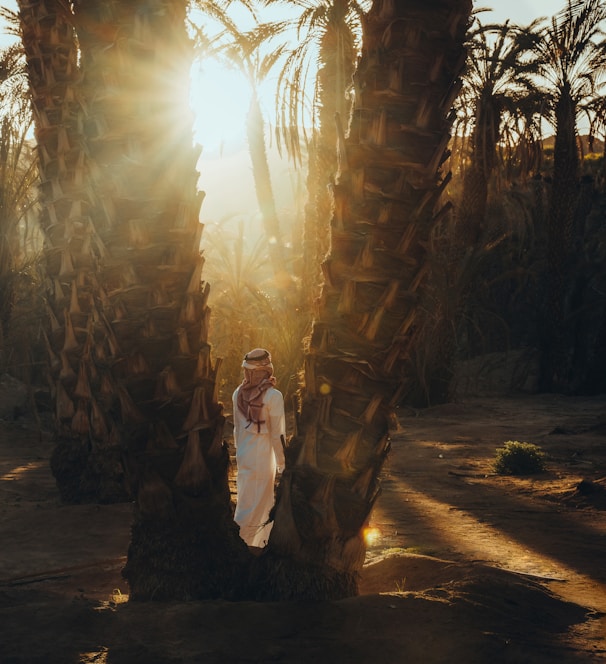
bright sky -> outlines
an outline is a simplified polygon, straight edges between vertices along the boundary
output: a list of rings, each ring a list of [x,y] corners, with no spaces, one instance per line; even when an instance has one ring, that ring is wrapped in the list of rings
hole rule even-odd
[[[206,63],[202,70],[194,70],[192,84],[192,104],[197,116],[195,140],[203,146],[205,153],[215,153],[220,150],[229,151],[230,146],[241,142],[244,135],[245,117],[248,106],[248,91],[242,78],[237,72],[227,71],[211,63]],[[483,22],[503,22],[508,19],[515,23],[524,25],[541,16],[550,16],[564,5],[565,0],[474,0],[474,7],[493,7],[492,11],[484,13],[482,17]],[[0,46],[6,45],[12,39],[4,34],[0,24]],[[16,0],[3,0],[3,6],[16,11],[17,5]],[[265,105],[272,105],[270,99]]]
[[[564,0],[474,0],[474,8],[491,8],[492,11],[483,13],[482,18],[483,23],[490,21],[501,23],[509,19],[514,23],[522,25],[527,25],[537,18],[542,17],[550,17],[566,5]]]
[[[247,89],[242,87],[242,77],[237,73],[218,68],[209,63],[198,79],[193,81],[192,92],[193,101],[198,120],[197,139],[204,147],[206,153],[215,154],[220,150],[229,151],[230,147],[239,144],[244,136],[245,118],[248,105]],[[482,21],[500,23],[509,19],[514,23],[525,25],[540,17],[549,16],[564,6],[565,0],[474,0],[474,8],[490,8],[491,10],[482,14]],[[270,113],[273,99],[268,98],[265,104]],[[205,99],[212,100],[210,105],[205,103]],[[240,128],[238,132],[234,133],[234,128]]]

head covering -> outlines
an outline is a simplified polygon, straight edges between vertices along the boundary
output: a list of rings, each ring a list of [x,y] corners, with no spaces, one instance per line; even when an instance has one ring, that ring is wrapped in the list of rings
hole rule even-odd
[[[256,348],[246,354],[243,361],[242,366],[246,369],[250,369],[252,370],[264,367],[270,367],[272,372],[273,372],[272,358],[270,352],[262,348]]]
[[[273,373],[273,366],[270,352],[261,348],[256,348],[245,355],[242,365],[244,369],[244,378],[238,390],[237,401],[238,410],[247,418],[247,427],[252,423],[257,424],[257,431],[260,432],[261,425],[265,421],[260,419],[263,403],[263,394],[277,383]]]

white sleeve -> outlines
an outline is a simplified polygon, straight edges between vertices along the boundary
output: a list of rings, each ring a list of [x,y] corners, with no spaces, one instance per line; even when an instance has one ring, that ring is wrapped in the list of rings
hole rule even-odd
[[[266,402],[268,417],[268,424],[271,443],[276,459],[276,465],[283,470],[285,463],[284,454],[284,450],[281,437],[285,436],[285,419],[284,402],[282,393],[275,389],[273,389],[265,395],[269,397]]]
[[[237,448],[238,423],[237,404],[238,392],[239,388],[235,388],[237,389],[233,392],[232,399],[232,404],[233,412],[232,410],[233,428],[233,432],[234,444]]]

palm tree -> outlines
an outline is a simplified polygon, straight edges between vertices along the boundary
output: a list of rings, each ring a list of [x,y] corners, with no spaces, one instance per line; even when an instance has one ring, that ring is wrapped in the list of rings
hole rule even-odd
[[[259,241],[247,251],[243,223],[239,221],[237,233],[232,236],[222,223],[215,228],[206,226],[206,242],[205,253],[209,259],[207,274],[213,284],[213,290],[209,298],[213,311],[210,327],[212,337],[216,340],[213,345],[214,353],[223,358],[221,377],[221,383],[228,391],[222,396],[226,401],[230,399],[234,388],[241,379],[242,370],[241,363],[246,351],[262,341],[263,329],[266,323],[263,308],[264,301],[270,297],[267,287],[271,274],[265,278],[267,261],[266,243]]]
[[[49,359],[49,377],[55,398],[58,442],[52,463],[62,497],[67,500],[77,500],[97,495],[104,499],[126,498],[121,478],[108,471],[109,482],[100,482],[98,475],[115,466],[118,454],[112,449],[101,452],[95,435],[92,446],[88,434],[90,419],[86,408],[91,406],[84,383],[86,362],[90,354],[90,343],[86,343],[95,290],[90,268],[95,258],[93,229],[89,212],[94,206],[94,197],[84,177],[87,167],[87,153],[83,138],[84,110],[79,92],[78,51],[70,17],[62,4],[46,6],[43,2],[26,5],[20,3],[20,25],[26,58],[35,126],[40,182],[39,196],[42,207],[39,221],[45,236],[45,276],[49,322],[45,335]]]
[[[184,82],[190,54],[184,26],[186,1],[147,3],[75,3],[72,11],[61,1],[20,1],[21,25],[35,107],[37,140],[40,148],[49,289],[49,355],[53,363],[60,434],[70,433],[73,449],[104,448],[106,460],[112,445],[123,454],[136,509],[125,574],[134,599],[236,597],[251,581],[259,597],[341,597],[355,592],[355,580],[364,558],[362,530],[378,493],[377,477],[389,446],[389,424],[404,383],[391,369],[398,360],[411,354],[417,335],[416,319],[428,274],[427,239],[441,214],[436,206],[445,182],[440,173],[450,129],[449,114],[464,61],[463,43],[471,0],[377,1],[369,16],[350,139],[343,145],[340,181],[337,185],[331,255],[326,264],[322,303],[309,343],[298,433],[291,446],[269,548],[247,576],[250,557],[231,519],[221,405],[216,401],[216,369],[209,361],[207,287],[202,285],[195,161],[189,126],[177,112],[185,106]]]
[[[540,322],[541,358],[539,385],[542,391],[568,388],[571,374],[570,357],[567,348],[570,344],[565,322],[569,314],[566,303],[566,294],[569,283],[574,233],[575,211],[579,189],[579,158],[577,138],[577,118],[581,103],[593,94],[597,83],[606,71],[606,49],[601,26],[606,17],[606,5],[600,0],[567,0],[564,8],[552,18],[551,23],[537,34],[534,49],[539,65],[539,72],[545,82],[544,90],[548,107],[548,117],[555,131],[553,174],[548,214],[547,275],[547,290]]]
[[[537,90],[537,94],[530,94],[519,99],[514,113],[505,113],[501,134],[500,155],[500,167],[495,174],[497,178],[501,177],[509,184],[516,182],[527,182],[530,178],[534,178],[541,172],[543,165],[543,140],[542,121],[543,103],[542,94]]]
[[[282,68],[278,82],[277,113],[280,124],[277,134],[280,141],[280,134],[289,154],[295,158],[300,158],[301,132],[307,141],[308,167],[308,203],[306,207],[303,252],[302,287],[310,305],[317,295],[321,281],[320,265],[329,248],[329,222],[331,217],[333,200],[330,188],[337,173],[337,145],[339,137],[347,127],[351,110],[353,78],[361,37],[362,18],[368,2],[355,0],[287,0],[287,4],[300,9],[300,15],[296,22],[297,45],[289,54]],[[308,112],[311,111],[312,132],[308,139],[304,128],[309,121]],[[307,102],[309,86],[313,86],[313,98],[310,109]],[[285,0],[265,0],[268,6]]]
[[[298,387],[296,376],[299,371],[302,357],[301,342],[309,323],[274,284],[266,253],[265,242],[258,241],[250,249],[246,247],[243,223],[239,223],[237,234],[232,235],[224,223],[205,225],[205,254],[208,259],[207,276],[214,285],[209,300],[213,312],[209,333],[213,340],[214,354],[223,358],[219,393],[223,400],[230,399],[234,388],[242,379],[242,356],[256,344],[271,348],[278,385],[288,402]]]
[[[535,21],[527,30],[506,23],[502,25],[483,25],[477,18],[474,27],[469,34],[468,46],[469,54],[464,79],[464,86],[458,105],[473,109],[474,118],[469,159],[469,165],[464,169],[462,193],[458,202],[456,218],[457,240],[463,247],[474,247],[486,230],[486,209],[490,184],[497,161],[497,146],[503,138],[504,118],[505,113],[514,118],[527,108],[529,100],[534,101],[532,117],[540,110],[536,86],[530,76],[535,65],[527,56],[531,43],[527,33],[537,26]]]
[[[365,551],[363,531],[379,492],[378,476],[389,449],[389,433],[394,409],[414,373],[411,361],[418,338],[425,289],[430,272],[428,246],[433,227],[442,217],[437,203],[448,178],[440,172],[451,130],[450,110],[460,88],[457,81],[465,62],[464,38],[471,9],[471,0],[376,0],[366,19],[363,52],[356,76],[355,105],[348,137],[344,140],[332,222],[331,252],[324,264],[325,282],[305,357],[305,373],[296,433],[287,449],[287,463],[274,513],[274,524],[266,552],[257,559],[253,577],[258,580],[259,598],[335,598],[354,594]],[[394,366],[408,357],[410,374],[394,375]]]
[[[42,226],[46,236],[46,266],[49,321],[48,348],[56,404],[57,442],[52,464],[63,497],[69,500],[114,500],[125,496],[123,473],[136,510],[125,572],[133,599],[231,596],[240,582],[240,572],[249,555],[233,524],[228,482],[228,450],[222,438],[224,416],[216,394],[217,364],[212,365],[207,337],[209,322],[209,286],[201,281],[199,195],[196,189],[198,150],[193,146],[191,113],[188,109],[188,81],[193,52],[185,27],[187,1],[79,2],[19,1],[22,40],[27,58],[41,173]]]
[[[468,55],[461,94],[456,102],[457,120],[455,130],[458,145],[453,147],[459,161],[462,184],[454,198],[456,205],[452,217],[452,225],[437,244],[436,262],[443,265],[442,285],[434,289],[436,305],[434,309],[443,320],[438,327],[456,329],[458,337],[465,340],[465,350],[476,355],[480,345],[503,339],[502,326],[494,327],[500,317],[491,312],[491,304],[479,294],[489,283],[503,279],[505,272],[500,259],[516,229],[500,215],[488,214],[489,206],[496,203],[509,169],[518,177],[524,177],[529,168],[537,164],[538,140],[536,132],[541,110],[541,100],[532,78],[534,63],[530,55],[532,28],[513,26],[508,23],[483,25],[476,14],[467,41]],[[448,358],[445,343],[440,343],[445,351],[443,362],[452,375],[457,350],[452,344]],[[449,379],[445,372],[444,383]]]
[[[21,47],[17,44],[0,51],[0,348],[4,343],[13,306],[16,273],[22,254],[19,237],[19,226],[24,223],[34,206],[33,187],[36,177],[36,165],[27,137],[32,121],[23,53]]]

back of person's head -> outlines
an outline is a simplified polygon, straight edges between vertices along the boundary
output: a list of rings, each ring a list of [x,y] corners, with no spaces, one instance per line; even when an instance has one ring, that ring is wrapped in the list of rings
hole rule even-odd
[[[262,369],[273,371],[272,359],[269,351],[262,348],[255,348],[247,353],[244,357],[242,367],[249,370]]]

